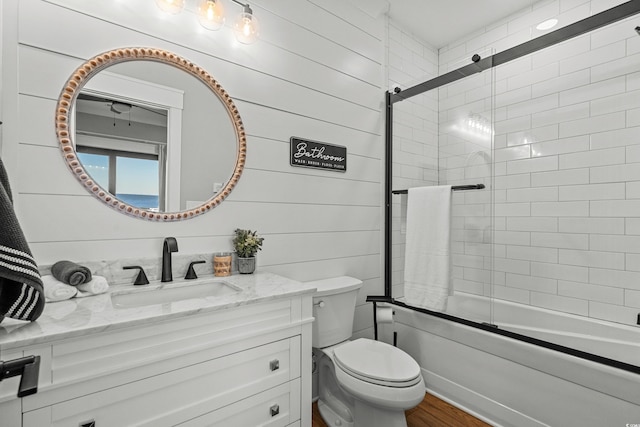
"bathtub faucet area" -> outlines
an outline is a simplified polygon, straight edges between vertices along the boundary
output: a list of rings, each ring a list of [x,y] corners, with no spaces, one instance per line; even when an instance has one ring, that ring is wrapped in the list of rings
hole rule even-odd
[[[170,282],[173,280],[172,273],[172,263],[171,252],[178,252],[178,247],[176,239],[173,237],[165,237],[163,246],[162,265],[162,269],[161,282]]]

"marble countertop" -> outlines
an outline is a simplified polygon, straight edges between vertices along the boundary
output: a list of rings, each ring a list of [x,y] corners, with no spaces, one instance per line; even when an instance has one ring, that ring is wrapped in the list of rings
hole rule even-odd
[[[25,322],[6,318],[0,324],[0,350],[8,350],[19,347],[75,337],[103,331],[150,323],[249,304],[290,297],[313,292],[315,288],[297,281],[273,274],[260,272],[248,275],[234,275],[226,277],[204,276],[195,280],[183,280],[167,283],[153,282],[144,286],[122,285],[111,286],[107,293],[83,298],[73,298],[69,300],[47,303],[43,313],[36,322]],[[184,288],[196,285],[203,290],[208,283],[221,281],[232,287],[224,287],[229,292],[211,296],[199,296],[167,302],[154,302],[151,294],[146,298],[144,293],[158,294],[170,289],[177,294],[182,292],[176,288]],[[125,297],[132,294],[138,294],[132,303]]]

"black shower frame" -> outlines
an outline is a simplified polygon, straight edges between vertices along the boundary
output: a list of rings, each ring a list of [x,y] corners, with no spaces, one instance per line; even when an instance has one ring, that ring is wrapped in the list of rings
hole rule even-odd
[[[493,333],[540,346],[613,367],[640,374],[640,366],[634,365],[527,336],[507,331],[486,323],[480,323],[443,313],[408,305],[400,301],[395,301],[392,296],[392,198],[394,194],[404,194],[404,190],[392,190],[392,181],[393,159],[392,155],[393,143],[393,104],[492,68],[592,31],[640,13],[640,0],[632,0],[521,44],[485,58],[475,54],[472,58],[472,63],[406,89],[395,88],[393,92],[385,91],[385,215],[384,244],[385,248],[384,261],[384,296],[368,296],[366,300],[373,303],[374,333],[376,340],[378,335],[377,330],[376,307],[377,303],[385,303],[409,309]]]

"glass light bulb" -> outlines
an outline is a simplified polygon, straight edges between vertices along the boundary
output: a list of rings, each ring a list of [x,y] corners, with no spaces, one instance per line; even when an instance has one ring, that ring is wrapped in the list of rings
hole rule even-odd
[[[259,35],[259,25],[258,21],[252,13],[243,12],[239,15],[234,24],[234,30],[236,37],[238,41],[245,44],[249,44],[254,43],[257,39]]]
[[[163,11],[167,13],[173,14],[177,14],[181,12],[184,8],[185,4],[185,0],[155,0],[158,7]]]
[[[198,9],[198,16],[200,24],[205,28],[212,30],[219,30],[223,25],[225,20],[224,17],[224,8],[222,2],[219,0],[203,0],[199,2]]]

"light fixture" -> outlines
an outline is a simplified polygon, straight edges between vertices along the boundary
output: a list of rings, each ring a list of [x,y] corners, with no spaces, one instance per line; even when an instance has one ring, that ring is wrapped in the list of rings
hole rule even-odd
[[[170,14],[177,14],[181,12],[184,8],[186,0],[155,0],[158,7],[163,11]]]
[[[236,0],[230,0],[243,7],[243,11],[238,16],[234,22],[233,27],[236,38],[240,43],[247,44],[255,43],[259,36],[259,22],[249,5]],[[210,30],[218,30],[223,26],[225,21],[224,12],[224,6],[221,0],[196,0],[198,20],[203,27]],[[187,0],[155,0],[158,7],[166,13],[177,14],[181,12],[184,8]]]
[[[536,29],[542,31],[548,30],[552,28],[557,25],[558,21],[558,19],[553,18],[547,20],[540,23],[536,26]]]
[[[221,0],[200,0],[198,7],[198,16],[200,24],[205,28],[212,30],[219,30],[223,25],[225,20],[224,15],[224,7]]]
[[[252,10],[248,4],[243,4],[235,0],[232,1],[243,6],[243,11],[237,18],[234,23],[234,32],[238,41],[244,44],[251,44],[255,42],[259,35],[259,24],[257,19],[253,14]]]

